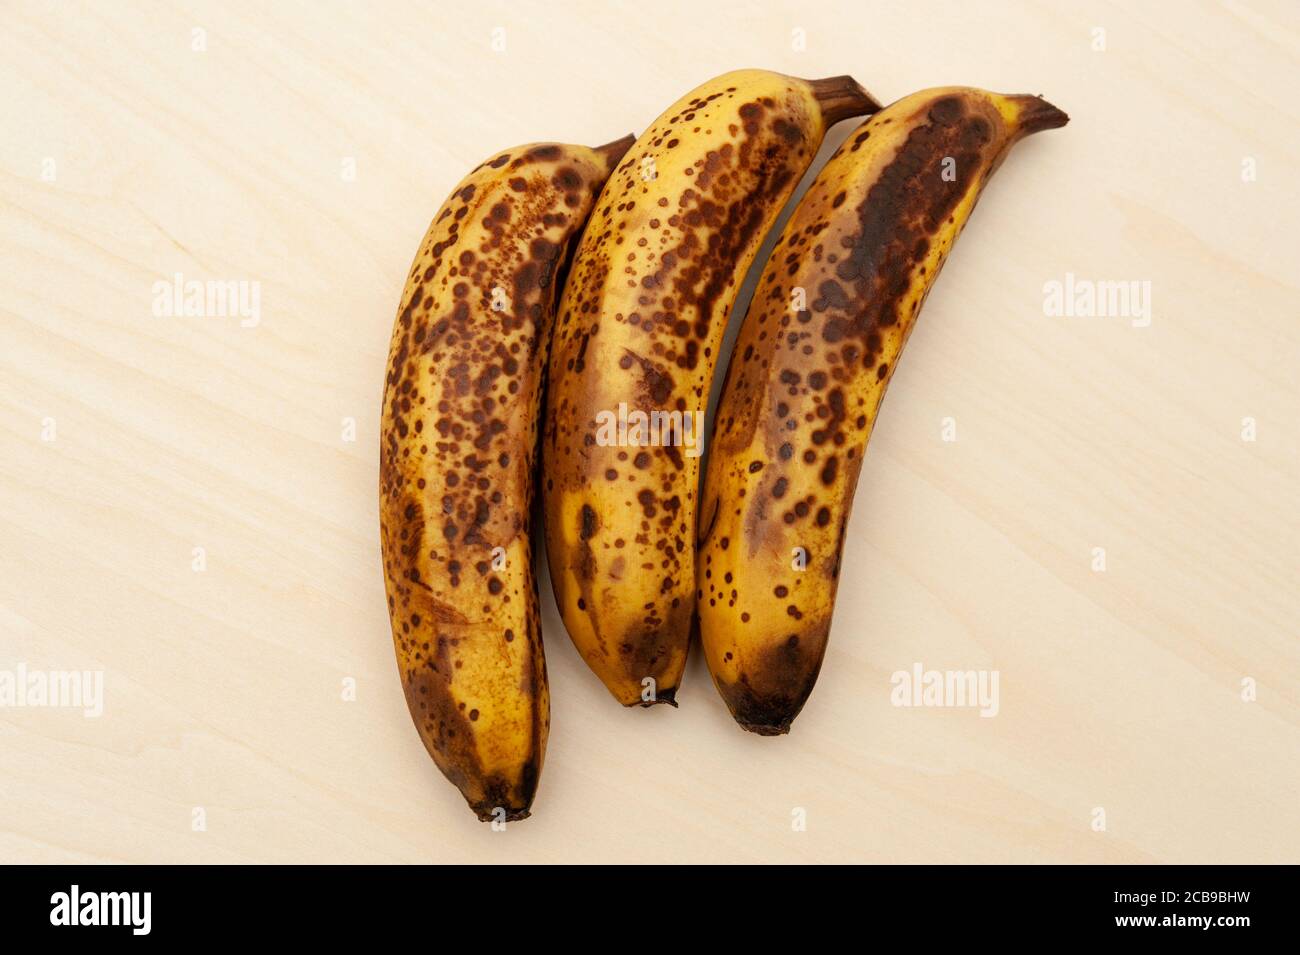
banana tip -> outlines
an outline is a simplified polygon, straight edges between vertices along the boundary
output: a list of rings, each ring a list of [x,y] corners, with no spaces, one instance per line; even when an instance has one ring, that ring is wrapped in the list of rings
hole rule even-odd
[[[827,128],[844,119],[875,113],[883,108],[879,101],[849,74],[808,81],[814,96],[821,108]]]
[[[475,805],[471,807],[481,822],[510,822],[519,821],[530,817],[531,813],[529,808],[510,808],[498,806]]]
[[[636,706],[643,708],[648,708],[660,704],[667,704],[674,708],[679,708],[675,696],[678,688],[674,687],[666,690],[660,690],[652,700],[643,700],[639,699],[628,705],[629,707]]]
[[[790,723],[775,725],[750,723],[740,722],[739,725],[745,730],[754,734],[767,737],[779,736],[788,734],[790,730]]]
[[[636,141],[636,136],[631,133],[619,139],[594,148],[593,151],[602,156],[612,170]]]
[[[1045,130],[1063,127],[1070,121],[1067,114],[1040,96],[1021,95],[1009,97],[1020,109],[1016,124],[1025,136],[1030,134]]]

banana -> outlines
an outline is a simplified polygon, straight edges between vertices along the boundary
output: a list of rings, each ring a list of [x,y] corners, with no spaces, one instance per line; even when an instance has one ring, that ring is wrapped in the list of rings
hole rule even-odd
[[[529,536],[540,394],[562,267],[605,181],[634,138],[629,137],[599,149],[559,144],[531,144],[501,153],[474,169],[457,187],[431,224],[411,268],[391,340],[381,422],[380,515],[382,552],[396,655],[408,706],[430,756],[482,820],[515,820],[528,816],[541,772],[549,724],[549,697]]]
[[[717,353],[735,294],[760,245],[815,154],[827,128],[841,119],[869,112],[879,105],[850,77],[811,81],[746,69],[712,79],[671,106],[628,152],[599,198],[574,259],[558,312],[552,351],[543,438],[545,535],[553,589],[565,627],[584,660],[622,704],[672,703],[684,668],[694,611],[694,538],[701,427]]]
[[[701,639],[714,683],[741,727],[766,736],[786,733],[812,691],[825,651],[838,581],[846,526],[862,461],[882,398],[925,298],[985,185],[1013,144],[1027,134],[1064,125],[1068,116],[1037,97],[1000,95],[971,88],[940,88],[916,93],[877,113],[849,136],[815,180],[789,220],[763,272],[735,346],[715,420],[701,510],[697,579]]]

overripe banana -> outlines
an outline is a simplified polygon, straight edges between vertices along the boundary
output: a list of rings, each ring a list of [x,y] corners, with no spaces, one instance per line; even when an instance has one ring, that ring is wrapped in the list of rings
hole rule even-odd
[[[624,705],[673,702],[686,657],[694,610],[694,546],[700,431],[717,353],[734,296],[764,237],[810,163],[829,125],[879,107],[849,76],[811,82],[765,71],[743,70],[712,79],[671,106],[630,149],[600,196],[578,249],[559,309],[552,352],[543,444],[543,489],[549,569],[560,614],[583,658]]]
[[[702,643],[714,682],[738,723],[763,736],[786,733],[811,691],[823,659],[836,594],[845,530],[862,460],[881,400],[920,308],[986,183],[1013,144],[1029,133],[1065,125],[1067,115],[1037,97],[1000,95],[969,88],[941,88],[916,93],[875,114],[844,142],[796,208],[767,263],[736,343],[716,416],[701,512],[697,581]]]
[[[604,182],[633,140],[631,136],[599,149],[559,144],[533,144],[503,152],[477,167],[455,190],[432,222],[411,268],[391,341],[381,423],[380,514],[383,562],[397,659],[408,706],[429,754],[482,820],[527,817],[541,772],[549,722],[549,699],[529,534],[540,395],[561,270]]]

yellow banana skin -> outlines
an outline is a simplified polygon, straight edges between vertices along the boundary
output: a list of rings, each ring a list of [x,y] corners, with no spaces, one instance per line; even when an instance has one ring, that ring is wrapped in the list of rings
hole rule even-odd
[[[862,460],[885,390],[926,296],[983,188],[1011,146],[1026,134],[1066,124],[1065,114],[1035,96],[1005,96],[969,88],[941,88],[916,93],[879,112],[848,137],[796,208],[767,263],[736,343],[715,420],[701,514],[697,578],[701,637],[710,673],[735,719],[746,729],[764,735],[785,734],[812,691],[825,650],[836,593],[845,532]]]
[[[412,264],[391,340],[381,422],[380,503],[381,544],[396,657],[408,706],[429,754],[482,820],[510,821],[528,816],[541,772],[549,725],[549,698],[529,535],[541,387],[560,280],[559,272],[609,173],[632,141],[630,137],[601,149],[550,143],[525,145],[493,156],[462,181],[435,217]]]
[[[829,124],[879,107],[851,77],[809,81],[759,70],[742,70],[712,79],[671,106],[630,149],[600,196],[575,258],[559,309],[551,358],[543,448],[543,490],[549,567],[557,604],[570,637],[589,666],[623,705],[673,703],[685,664],[694,611],[694,545],[700,433],[694,449],[684,444],[627,446],[599,441],[600,417],[624,406],[632,412],[676,414],[683,423],[702,421],[720,341],[739,284],[766,234],[813,158]]]

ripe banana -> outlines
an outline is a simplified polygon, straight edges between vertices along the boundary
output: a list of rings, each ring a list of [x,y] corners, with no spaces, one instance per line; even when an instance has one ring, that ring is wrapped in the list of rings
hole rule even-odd
[[[380,512],[382,550],[395,649],[408,706],[429,754],[482,820],[509,820],[527,817],[542,767],[549,722],[549,699],[529,534],[541,386],[563,265],[605,180],[633,140],[632,136],[598,149],[562,144],[533,144],[503,152],[477,167],[455,190],[432,222],[411,268],[391,341],[381,423]]]
[[[701,512],[697,581],[701,637],[710,671],[734,718],[746,729],[766,736],[786,733],[811,691],[823,659],[835,599],[846,526],[863,457],[885,390],[923,302],[983,188],[1012,145],[1027,134],[1064,125],[1067,115],[1037,97],[1004,96],[970,88],[940,88],[914,94],[877,113],[846,140],[801,200],[766,265],[738,337],[716,416]]]
[[[694,612],[694,539],[701,427],[717,353],[730,309],[747,268],[832,124],[879,107],[850,77],[810,81],[748,69],[712,79],[671,106],[631,148],[600,196],[578,250],[559,306],[552,352],[543,440],[545,529],[551,578],[562,619],[585,661],[623,705],[673,702],[684,667]]]

